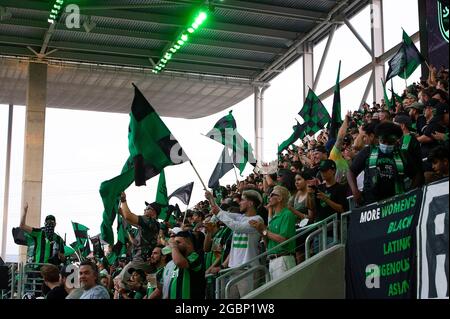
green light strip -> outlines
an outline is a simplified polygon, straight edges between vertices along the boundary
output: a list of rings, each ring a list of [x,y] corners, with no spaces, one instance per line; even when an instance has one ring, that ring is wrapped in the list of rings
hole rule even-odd
[[[157,65],[153,68],[152,72],[156,74],[160,72],[165,68],[167,64],[173,57],[181,48],[183,46],[188,42],[190,38],[204,22],[208,18],[207,9],[200,10],[195,19],[184,31],[180,33],[176,40],[172,42],[171,46],[164,52]]]
[[[60,13],[62,8],[63,8],[64,0],[55,0],[48,17],[48,22],[54,24],[57,19]]]

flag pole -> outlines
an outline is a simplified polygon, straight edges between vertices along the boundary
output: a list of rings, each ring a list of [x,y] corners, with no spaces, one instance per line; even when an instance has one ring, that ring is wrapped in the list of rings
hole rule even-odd
[[[186,217],[189,204],[188,205],[187,203],[186,208],[184,215],[183,221],[181,227],[183,227],[185,222]]]
[[[238,176],[236,170],[236,168],[234,164],[234,160],[233,162],[233,170],[235,175],[236,181],[236,185],[240,184],[239,183]],[[226,150],[229,157],[231,158],[231,156],[229,152],[229,151],[228,147],[227,150]]]
[[[404,70],[405,82],[405,87],[407,90],[407,82],[406,73],[406,69]]]
[[[207,188],[205,184],[199,174],[192,162],[190,159],[189,162],[194,170],[196,174],[201,182],[205,191],[207,191]]]

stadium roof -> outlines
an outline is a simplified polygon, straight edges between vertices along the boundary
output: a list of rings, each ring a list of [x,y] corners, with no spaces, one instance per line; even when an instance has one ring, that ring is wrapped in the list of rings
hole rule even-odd
[[[48,63],[48,88],[47,103],[49,107],[128,113],[133,92],[131,82],[136,83],[162,116],[197,118],[212,114],[234,105],[254,93],[254,85],[265,85],[302,55],[301,44],[307,41],[318,42],[326,36],[334,23],[341,23],[344,17],[350,18],[368,4],[369,0],[254,0],[250,1],[220,0],[77,0],[66,2],[79,5],[81,17],[80,28],[69,28],[66,24],[67,13],[63,13],[54,25],[48,22],[49,13],[55,1],[51,0],[0,0],[0,104],[26,105],[27,70],[25,61],[42,60]],[[190,22],[193,16],[202,6],[208,9],[208,17],[187,43],[173,56],[162,73],[152,74],[153,67]]]

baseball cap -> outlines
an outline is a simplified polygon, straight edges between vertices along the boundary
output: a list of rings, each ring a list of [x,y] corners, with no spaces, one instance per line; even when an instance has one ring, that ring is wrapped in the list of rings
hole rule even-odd
[[[336,165],[334,161],[329,159],[321,161],[319,167],[319,171],[323,171],[327,170],[332,169],[336,170]]]
[[[417,96],[411,93],[407,93],[406,97],[409,99],[416,99],[417,101]]]
[[[405,114],[399,114],[394,118],[394,122],[400,124],[404,124],[408,127],[410,127],[412,125],[412,121],[409,115]]]
[[[169,229],[169,233],[171,232],[176,235],[183,230],[181,229],[183,228],[177,227],[173,227],[175,228]]]
[[[413,103],[406,108],[411,108],[416,109],[420,111],[422,111],[424,108],[424,104],[420,102],[415,102]]]
[[[127,259],[127,255],[125,254],[121,254],[123,255],[119,256],[119,260],[126,260]]]
[[[48,215],[47,217],[46,215],[45,222],[51,221],[56,222],[56,220],[54,216],[52,215]]]
[[[161,211],[161,205],[155,202],[149,203],[145,201],[146,208],[151,208],[155,210],[158,215]]]
[[[101,276],[99,277],[105,277],[109,275],[107,270],[106,269],[102,269],[104,270],[100,271],[99,275]]]

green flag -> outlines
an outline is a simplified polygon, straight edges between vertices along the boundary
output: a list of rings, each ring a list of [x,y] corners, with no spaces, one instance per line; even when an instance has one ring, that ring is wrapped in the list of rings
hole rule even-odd
[[[401,46],[395,55],[388,61],[389,67],[386,77],[386,82],[390,79],[397,75],[403,79],[407,79],[415,70],[425,60],[414,44],[411,38],[407,34],[403,29],[403,42]]]
[[[76,252],[75,251],[72,247],[65,245],[64,248],[64,256],[67,257],[72,255]]]
[[[332,112],[332,116],[330,126],[329,139],[336,139],[338,131],[343,122],[341,116],[341,111],[340,88],[340,73],[341,61],[339,61],[338,73],[334,90],[334,95]]]
[[[177,165],[189,160],[176,139],[174,139],[169,130],[150,104],[134,84],[135,94],[131,108],[128,138],[128,146],[130,155],[123,168],[120,175],[110,180],[103,182],[100,187],[100,192],[104,206],[103,219],[101,227],[101,233],[102,239],[112,245],[114,241],[112,226],[117,212],[120,194],[134,181],[137,186],[145,185],[146,180],[158,175],[163,168],[170,165]]]
[[[88,232],[89,228],[81,224],[74,222],[72,222],[73,229],[75,234],[77,246],[79,248],[74,248],[82,250],[86,246],[86,242],[88,242]]]
[[[280,154],[283,150],[287,148],[296,141],[300,138],[302,138],[306,136],[305,131],[306,127],[305,123],[301,124],[298,123],[298,120],[297,123],[293,128],[293,132],[290,137],[278,146],[278,153]]]
[[[240,175],[244,171],[247,161],[255,167],[256,161],[253,154],[253,150],[251,146],[238,132],[236,128],[236,123],[231,110],[229,114],[220,119],[214,126],[206,135],[212,139],[220,143],[233,151],[232,157],[234,162],[236,166],[240,171]]]
[[[387,106],[387,110],[391,110],[393,106],[392,104],[393,100],[392,102],[388,97],[386,90],[386,86],[382,79],[381,80],[383,88],[383,92],[385,104]]]
[[[162,170],[159,176],[159,178],[155,202],[161,205],[161,211],[158,217],[160,219],[164,220],[169,216],[167,216],[169,200],[168,202],[167,188],[164,170]]]
[[[306,127],[305,129],[305,133],[311,136],[313,135],[325,126],[330,120],[330,116],[328,112],[313,90],[310,87],[304,104],[302,108],[298,114],[304,119]]]

